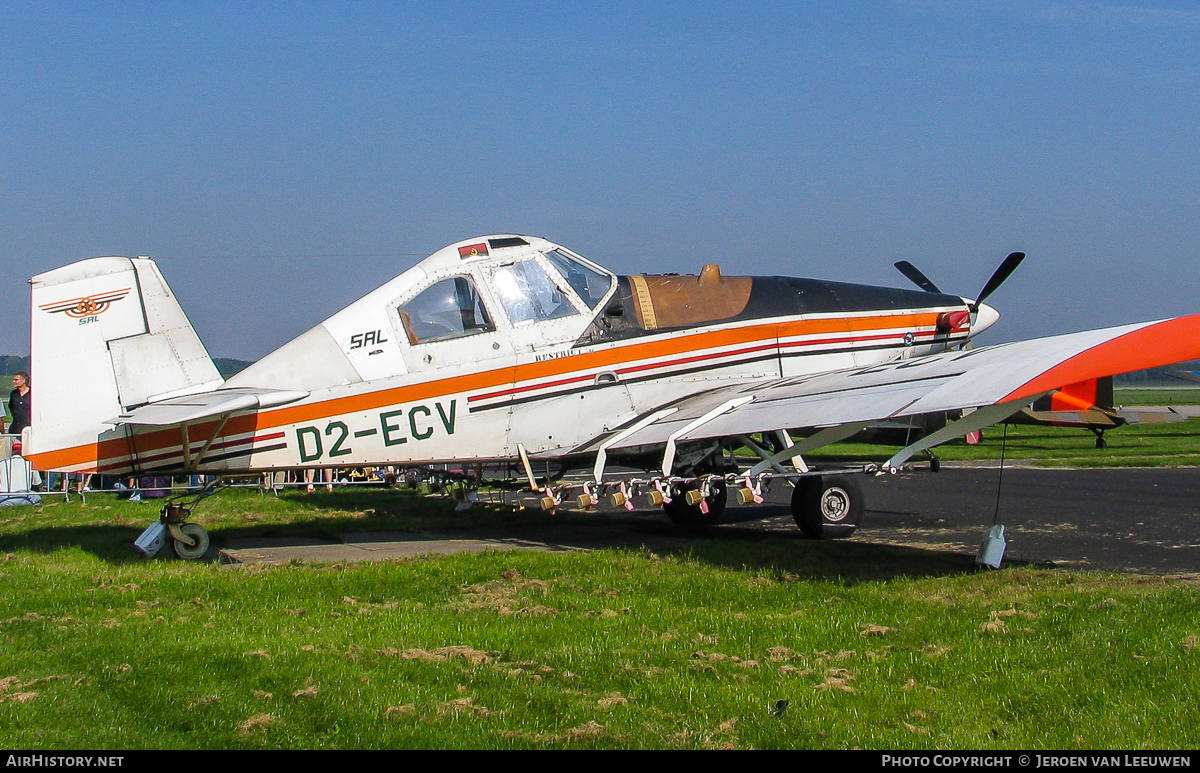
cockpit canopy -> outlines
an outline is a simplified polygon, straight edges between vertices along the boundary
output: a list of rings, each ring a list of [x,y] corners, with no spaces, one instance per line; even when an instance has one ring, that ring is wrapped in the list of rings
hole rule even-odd
[[[536,323],[593,313],[616,284],[616,278],[561,248],[548,243],[545,249],[532,249],[524,239],[510,237],[457,248],[462,264],[453,271],[439,271],[435,276],[447,273],[457,274],[436,281],[401,303],[396,309],[410,346],[496,330],[495,313],[502,313],[513,329]],[[505,247],[527,247],[509,257],[495,249],[497,241]]]

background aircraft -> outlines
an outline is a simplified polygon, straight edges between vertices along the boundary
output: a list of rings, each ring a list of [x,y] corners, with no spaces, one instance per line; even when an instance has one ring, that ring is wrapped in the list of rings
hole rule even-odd
[[[793,514],[811,537],[846,536],[854,530],[864,505],[849,471],[810,469],[802,455],[885,420],[974,409],[967,416],[904,447],[876,469],[893,473],[915,453],[1006,418],[1043,396],[1098,377],[1200,357],[1200,317],[1189,317],[966,350],[961,347],[997,321],[999,313],[982,302],[1018,265],[1024,254],[1010,255],[974,300],[943,293],[920,275],[921,291],[782,277],[725,277],[715,263],[692,275],[615,275],[564,247],[537,237],[501,234],[452,243],[230,379],[223,381],[152,259],[93,258],[33,277],[32,354],[39,392],[24,447],[39,469],[127,474],[202,472],[226,475],[284,468],[518,461],[528,484],[552,506],[576,492],[585,506],[605,492],[646,496],[680,523],[706,523],[719,517],[732,488],[742,501],[754,501],[768,482],[781,476],[794,484]],[[724,452],[733,442],[753,448],[762,459],[747,471],[731,466]],[[592,470],[591,481],[573,486],[553,485],[546,478],[579,465]],[[634,478],[610,472],[616,461],[652,471]],[[749,435],[773,432],[782,450],[767,451]],[[794,446],[790,430],[806,436]]]

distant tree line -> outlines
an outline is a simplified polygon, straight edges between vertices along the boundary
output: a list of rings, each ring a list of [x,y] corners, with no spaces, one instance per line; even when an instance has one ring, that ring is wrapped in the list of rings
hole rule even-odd
[[[10,377],[13,374],[19,371],[30,371],[30,357],[24,356],[0,355],[0,374]],[[5,378],[5,384],[9,379]]]
[[[226,379],[250,366],[254,362],[227,358],[214,358],[213,362],[217,368],[221,376]]]
[[[4,379],[0,386],[0,392],[6,400],[7,394],[7,387],[12,375],[19,371],[25,371],[30,372],[36,390],[36,375],[31,369],[29,356],[0,355],[0,375]],[[228,378],[249,366],[253,362],[227,358],[215,358],[214,363],[223,378]]]
[[[1144,370],[1114,376],[1114,386],[1118,388],[1135,388],[1141,386],[1165,386],[1188,387],[1188,382],[1168,375],[1170,371],[1193,370],[1200,370],[1200,359],[1163,367]]]

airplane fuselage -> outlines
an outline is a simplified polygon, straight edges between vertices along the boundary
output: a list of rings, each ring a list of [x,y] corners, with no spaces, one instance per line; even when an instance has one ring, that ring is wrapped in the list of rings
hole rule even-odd
[[[488,299],[487,273],[498,249],[491,256],[461,261],[450,274],[478,281],[492,327],[445,340],[415,342],[392,311],[392,304],[437,282],[446,271],[429,271],[405,288],[385,286],[226,382],[226,387],[265,386],[309,391],[305,401],[226,419],[218,431],[218,419],[187,426],[187,458],[179,427],[118,426],[96,446],[97,472],[166,471],[234,472],[276,468],[325,467],[512,459],[519,443],[533,457],[562,455],[656,407],[723,385],[825,372],[936,353],[969,337],[965,301],[954,296],[787,277],[722,277],[712,269],[700,276],[618,276],[590,314],[575,313],[525,324],[512,324],[499,302]],[[958,312],[955,326],[945,321]]]
[[[513,459],[521,446],[532,458],[562,456],[662,405],[730,383],[797,377],[927,355],[964,343],[974,332],[964,298],[934,293],[786,277],[723,277],[715,265],[694,276],[615,276],[559,246],[533,237],[500,236],[445,248],[229,380],[221,389],[253,388],[307,392],[306,398],[278,407],[166,427],[120,425],[104,433],[94,445],[56,452],[43,467],[114,473],[165,471],[231,472],[302,467],[334,467]]]

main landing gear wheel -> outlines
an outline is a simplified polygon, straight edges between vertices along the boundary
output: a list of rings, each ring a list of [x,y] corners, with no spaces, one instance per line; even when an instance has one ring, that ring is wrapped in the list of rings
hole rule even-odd
[[[698,488],[689,484],[673,484],[671,491],[671,501],[663,504],[664,511],[673,522],[683,525],[710,525],[718,522],[722,516],[727,503],[728,493],[725,481],[717,481],[712,484],[712,493],[706,500],[708,512],[703,512],[698,501],[694,504],[689,504],[688,499],[689,492],[695,500],[699,493]]]
[[[185,542],[178,539],[172,540],[175,553],[180,559],[195,560],[204,556],[210,546],[210,539],[205,529],[198,524],[192,523],[186,523],[177,527],[180,532],[195,543],[189,546]]]
[[[852,536],[863,514],[863,497],[859,484],[852,477],[832,475],[801,478],[793,491],[791,505],[793,518],[803,533],[811,539],[839,539]]]

